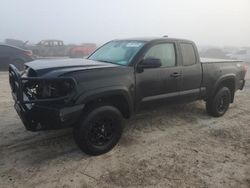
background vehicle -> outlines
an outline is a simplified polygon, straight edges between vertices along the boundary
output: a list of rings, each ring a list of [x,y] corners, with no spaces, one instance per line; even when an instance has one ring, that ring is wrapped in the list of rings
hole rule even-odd
[[[242,62],[230,60],[200,59],[195,44],[188,40],[165,38],[156,38],[152,39],[137,39],[115,40],[104,45],[97,50],[87,59],[74,59],[35,61],[26,64],[27,70],[21,75],[15,67],[11,65],[9,71],[9,78],[16,109],[27,129],[33,131],[52,129],[58,129],[69,126],[74,127],[74,136],[77,144],[86,153],[93,155],[105,153],[115,146],[122,133],[122,119],[130,117],[148,104],[172,102],[178,103],[199,100],[205,100],[208,114],[217,117],[222,116],[228,110],[229,106],[234,100],[234,95],[237,90],[243,89],[245,82],[246,68]]]
[[[34,55],[44,57],[53,57],[68,56],[70,48],[72,47],[68,46],[65,46],[63,42],[64,41],[58,40],[43,40],[38,43],[38,44],[34,46],[30,46],[29,49],[31,49],[33,51]]]
[[[89,55],[96,50],[97,47],[96,44],[92,43],[85,43],[79,46],[76,46],[71,48],[69,56],[72,58],[81,58],[85,57]]]
[[[8,70],[9,64],[12,64],[16,66],[19,70],[23,70],[24,68],[24,63],[27,62],[31,61],[33,60],[32,56],[32,52],[28,50],[26,50],[12,46],[7,45],[3,44],[0,44],[0,71],[4,71]]]
[[[66,45],[60,40],[41,40],[37,45],[33,46],[28,46],[28,48],[32,50],[34,54],[35,55],[39,57],[68,57],[68,56],[72,58],[82,58],[89,55],[96,49],[96,45],[93,43],[85,43],[81,45]]]
[[[4,43],[7,45],[13,46],[16,47],[27,50],[26,43],[27,45],[28,41],[25,42],[21,40],[13,39],[5,39]]]

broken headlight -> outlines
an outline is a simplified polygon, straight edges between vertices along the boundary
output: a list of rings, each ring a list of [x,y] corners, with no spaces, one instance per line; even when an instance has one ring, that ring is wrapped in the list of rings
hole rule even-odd
[[[25,87],[25,92],[27,96],[31,99],[35,100],[36,99],[43,99],[58,98],[65,97],[72,93],[74,90],[76,86],[76,85],[73,79],[61,78],[57,79],[43,80],[30,80],[26,82]]]

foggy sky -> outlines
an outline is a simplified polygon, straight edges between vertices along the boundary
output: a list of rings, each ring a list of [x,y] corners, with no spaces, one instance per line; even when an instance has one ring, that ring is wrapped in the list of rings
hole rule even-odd
[[[148,36],[160,36],[167,35],[170,37],[174,37],[190,39],[201,45],[238,46],[250,46],[250,0],[5,0],[1,0],[0,15],[0,42],[7,38],[14,38],[24,40],[28,40],[33,43],[36,43],[43,39],[61,39],[68,43],[97,42],[99,44],[115,38],[122,38]]]

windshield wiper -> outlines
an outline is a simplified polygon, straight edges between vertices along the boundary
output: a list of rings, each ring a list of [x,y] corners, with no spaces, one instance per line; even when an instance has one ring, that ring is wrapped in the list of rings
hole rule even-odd
[[[111,61],[105,60],[95,60],[98,61],[107,63],[116,64],[116,63]]]

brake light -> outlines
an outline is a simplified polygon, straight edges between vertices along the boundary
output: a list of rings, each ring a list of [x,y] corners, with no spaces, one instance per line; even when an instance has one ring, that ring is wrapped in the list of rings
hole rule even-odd
[[[24,51],[24,54],[30,56],[30,58],[33,54],[31,50],[26,50],[28,51]]]

